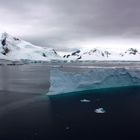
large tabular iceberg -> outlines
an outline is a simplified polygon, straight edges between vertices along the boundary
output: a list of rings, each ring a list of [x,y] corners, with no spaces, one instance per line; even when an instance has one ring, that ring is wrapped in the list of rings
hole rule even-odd
[[[88,90],[104,88],[116,87],[131,86],[136,85],[140,85],[140,69],[134,69],[116,68],[95,68],[91,70],[87,70],[83,72],[72,72],[62,71],[58,69],[52,69],[50,73],[50,85],[51,85],[48,93],[46,94],[50,95],[53,95],[67,93],[71,92]]]

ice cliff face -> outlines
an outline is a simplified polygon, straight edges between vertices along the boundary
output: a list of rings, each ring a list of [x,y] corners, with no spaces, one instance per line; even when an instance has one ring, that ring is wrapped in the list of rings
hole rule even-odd
[[[71,92],[88,90],[95,89],[105,88],[116,87],[131,86],[136,85],[140,85],[140,69],[133,69],[115,68],[104,69],[102,68],[96,68],[92,70],[88,70],[84,72],[66,72],[55,69],[51,70],[50,77],[50,83],[51,85],[48,93],[46,94],[51,95],[62,94]]]
[[[79,50],[69,54],[63,56],[63,58],[67,59],[68,60],[79,60],[83,61],[87,60],[100,61],[140,61],[140,50],[133,48],[129,48],[126,50],[124,51],[123,49],[121,52],[117,50],[113,50],[110,48],[111,49],[97,48],[93,48],[93,49],[85,51],[83,51]]]
[[[0,59],[15,60],[20,60],[24,59],[31,60],[36,60],[49,61],[53,59],[60,59],[60,57],[56,52],[54,49],[49,48],[45,48],[37,46],[34,45],[30,43],[15,37],[13,37],[6,33],[1,33],[0,36]]]

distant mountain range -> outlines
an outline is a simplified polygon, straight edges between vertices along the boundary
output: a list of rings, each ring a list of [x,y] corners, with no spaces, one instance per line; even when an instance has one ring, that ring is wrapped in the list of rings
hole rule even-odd
[[[1,33],[0,36],[0,59],[15,61],[26,60],[48,61],[52,61],[53,60],[57,61],[58,60],[67,61],[71,62],[69,61],[140,61],[140,49],[133,48],[129,48],[124,51],[116,51],[110,48],[111,49],[98,48],[94,48],[90,50],[82,51],[84,50],[78,50],[71,53],[67,54],[63,56],[60,56],[55,50],[51,48],[47,48],[34,45],[21,39],[14,37],[6,33]]]
[[[79,60],[83,61],[90,60],[95,61],[93,60],[98,61],[140,61],[140,52],[139,50],[134,48],[130,48],[125,51],[122,51],[122,52],[109,49],[109,51],[107,48],[107,50],[100,48],[101,49],[95,48],[90,50],[84,51],[78,50],[74,52],[63,56],[63,58],[65,58],[69,60]]]

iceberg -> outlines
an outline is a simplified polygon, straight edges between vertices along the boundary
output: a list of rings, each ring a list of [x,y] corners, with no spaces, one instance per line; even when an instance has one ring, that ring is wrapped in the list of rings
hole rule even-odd
[[[80,91],[96,89],[105,88],[119,87],[128,86],[132,86],[137,85],[135,86],[140,86],[140,69],[138,68],[132,69],[134,68],[96,68],[80,72],[72,72],[59,70],[58,68],[55,68],[50,70],[50,84],[49,93],[48,91],[47,95],[54,95],[67,93]]]

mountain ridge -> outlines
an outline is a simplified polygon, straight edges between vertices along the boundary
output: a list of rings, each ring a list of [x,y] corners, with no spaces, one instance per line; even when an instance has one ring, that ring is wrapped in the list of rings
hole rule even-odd
[[[25,60],[38,61],[53,61],[51,60],[60,61],[64,61],[68,62],[75,61],[140,61],[140,49],[138,48],[134,48],[132,47],[125,50],[121,50],[121,48],[117,48],[116,51],[113,47],[111,50],[111,48],[95,47],[91,49],[87,50],[77,50],[71,53],[61,56],[52,48],[48,48],[34,45],[28,42],[23,40],[16,37],[14,37],[5,32],[0,34],[0,59],[15,61]]]
[[[79,60],[84,61],[88,60],[103,61],[140,61],[140,50],[139,50],[135,48],[129,48],[124,51],[120,52],[115,51],[110,49],[109,51],[109,49],[99,48],[92,48],[94,49],[86,50],[87,51],[78,50],[76,51],[63,56],[63,58],[70,60]]]
[[[12,36],[5,32],[0,34],[0,57],[1,59],[14,60],[22,60],[20,59],[34,60],[49,61],[53,59],[59,59],[61,58],[54,49],[50,48],[48,48],[37,46],[23,40]]]

